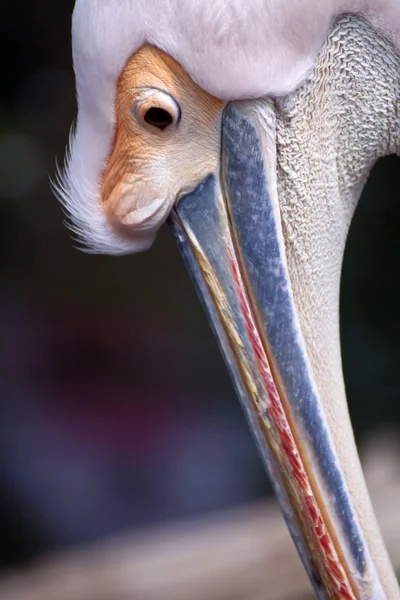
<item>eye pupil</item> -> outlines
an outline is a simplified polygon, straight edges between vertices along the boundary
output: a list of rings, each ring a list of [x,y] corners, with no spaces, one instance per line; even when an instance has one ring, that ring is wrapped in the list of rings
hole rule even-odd
[[[156,127],[162,131],[167,127],[173,123],[173,118],[171,114],[167,110],[157,107],[151,107],[146,113],[144,118],[147,123],[152,126]]]

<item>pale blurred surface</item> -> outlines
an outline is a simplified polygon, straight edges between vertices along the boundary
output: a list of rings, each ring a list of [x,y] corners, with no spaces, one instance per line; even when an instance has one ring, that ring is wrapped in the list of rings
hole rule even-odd
[[[26,570],[28,561],[93,544],[106,544],[120,534],[146,537],[148,529],[205,518],[216,511],[238,509],[267,496],[271,491],[209,327],[168,231],[163,229],[153,249],[144,255],[120,258],[88,256],[76,251],[63,222],[62,212],[49,187],[48,175],[55,172],[55,155],[61,162],[76,109],[71,65],[70,24],[73,0],[38,0],[24,4],[3,0],[0,14],[2,70],[0,116],[0,567]],[[366,441],[376,428],[387,424],[398,430],[400,419],[400,312],[399,159],[390,158],[377,164],[363,198],[351,232],[343,276],[341,315],[344,365],[349,401],[358,441]],[[137,551],[136,573],[146,579],[146,551],[143,545]],[[211,575],[204,576],[214,543],[199,566],[198,580],[213,582]],[[267,519],[268,531],[275,527],[275,511]],[[90,559],[79,568],[85,581]],[[399,530],[394,523],[385,530],[394,537]],[[266,574],[261,556],[255,571]],[[160,564],[160,582],[170,566]],[[242,535],[251,538],[258,509],[252,527]],[[103,573],[104,561],[92,567]],[[242,550],[233,541],[227,546]]]
[[[108,543],[55,557],[14,574],[4,575],[0,582],[0,597],[10,600],[113,600],[205,600],[292,600],[311,600],[314,595],[275,501],[269,500],[182,525],[165,527],[135,536],[121,538]],[[389,431],[373,438],[363,452],[363,463],[368,485],[382,531],[395,569],[400,573],[400,440]]]

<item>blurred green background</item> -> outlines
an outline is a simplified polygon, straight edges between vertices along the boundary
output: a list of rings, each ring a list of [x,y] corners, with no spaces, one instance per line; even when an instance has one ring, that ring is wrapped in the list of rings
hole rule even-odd
[[[238,505],[269,492],[269,487],[214,339],[168,229],[162,229],[153,248],[147,254],[118,258],[86,255],[75,250],[63,221],[63,213],[48,184],[55,171],[55,158],[62,162],[70,126],[76,111],[70,37],[73,0],[38,0],[23,4],[2,0],[0,27],[1,62],[0,151],[0,565],[10,565],[61,547],[80,544],[124,531]],[[379,426],[400,426],[400,233],[400,160],[392,157],[378,162],[367,185],[351,229],[342,278],[341,318],[344,368],[350,406],[358,442]]]

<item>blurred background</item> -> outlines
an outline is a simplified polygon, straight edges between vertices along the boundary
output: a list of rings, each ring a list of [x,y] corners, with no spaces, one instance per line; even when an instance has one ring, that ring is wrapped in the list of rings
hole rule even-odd
[[[150,252],[136,256],[115,258],[86,255],[75,250],[63,221],[62,212],[48,185],[57,160],[61,163],[76,107],[71,57],[70,22],[74,0],[37,0],[24,4],[2,0],[0,26],[2,65],[0,115],[0,567],[16,566],[63,548],[75,548],[128,531],[142,531],[151,526],[179,521],[242,505],[271,492],[214,339],[168,229],[164,228]],[[360,202],[349,237],[342,280],[341,319],[345,378],[357,441],[361,443],[378,428],[388,425],[394,430],[400,426],[400,233],[400,159],[390,157],[377,163]]]

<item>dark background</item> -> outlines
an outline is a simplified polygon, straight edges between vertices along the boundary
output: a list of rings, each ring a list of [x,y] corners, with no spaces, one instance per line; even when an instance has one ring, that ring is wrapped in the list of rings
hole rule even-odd
[[[147,254],[118,258],[85,255],[73,249],[60,207],[50,191],[48,177],[55,173],[55,156],[61,162],[76,108],[71,64],[70,23],[73,0],[38,0],[23,4],[2,0],[0,26],[1,66],[0,149],[0,566],[19,562],[63,546],[74,546],[108,535],[244,503],[270,490],[210,329],[168,230],[161,231],[154,247]],[[358,442],[379,426],[399,427],[400,415],[400,235],[400,160],[391,157],[377,163],[365,190],[350,233],[343,274],[341,314],[344,367],[350,406]]]

